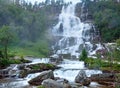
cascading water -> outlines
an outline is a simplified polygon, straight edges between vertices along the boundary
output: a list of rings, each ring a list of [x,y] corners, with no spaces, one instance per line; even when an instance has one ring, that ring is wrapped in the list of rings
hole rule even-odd
[[[63,6],[61,13],[59,16],[59,21],[57,25],[52,29],[53,33],[54,36],[58,38],[58,40],[55,45],[54,48],[56,54],[70,54],[70,56],[76,56],[78,58],[81,53],[81,51],[85,48],[89,55],[94,54],[95,54],[96,49],[100,49],[102,48],[100,44],[96,44],[96,48],[93,49],[93,45],[91,41],[92,41],[93,37],[92,32],[91,34],[91,30],[94,30],[95,29],[92,23],[93,22],[81,22],[80,18],[75,15],[75,8],[77,3],[72,4],[72,3],[67,6]],[[82,9],[84,8],[84,4],[83,3]]]

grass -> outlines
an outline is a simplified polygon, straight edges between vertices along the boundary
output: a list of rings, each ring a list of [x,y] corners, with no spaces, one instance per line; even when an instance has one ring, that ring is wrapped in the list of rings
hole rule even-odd
[[[44,40],[39,40],[41,41],[33,42],[29,42],[25,41],[27,42],[22,42],[22,43],[16,46],[17,45],[13,45],[9,47],[9,53],[10,55],[21,56],[27,56],[42,57],[47,57],[49,53],[49,51],[48,42]]]
[[[30,49],[32,48],[28,48],[16,47],[12,47],[9,52],[11,54],[15,54],[17,56],[30,56],[41,57],[45,57],[45,56],[36,50]]]
[[[85,62],[87,63],[88,67],[92,69],[93,68],[98,68],[102,70],[106,70],[111,71],[111,70],[116,71],[120,71],[120,64],[116,63],[106,62],[100,59],[98,59],[88,58]]]
[[[45,87],[41,85],[36,88],[45,88]]]

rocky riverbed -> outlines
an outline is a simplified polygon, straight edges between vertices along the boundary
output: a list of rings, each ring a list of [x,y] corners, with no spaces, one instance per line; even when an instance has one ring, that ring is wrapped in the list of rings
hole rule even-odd
[[[113,88],[115,82],[111,82],[111,80],[114,81],[114,75],[110,73],[104,74],[100,70],[88,69],[84,66],[84,62],[79,61],[75,60],[71,60],[65,59],[59,63],[53,65],[53,61],[52,63],[49,58],[42,58],[44,59],[36,58],[32,58],[28,57],[25,59],[32,61],[31,63],[27,63],[20,65],[19,64],[16,68],[18,69],[14,69],[14,73],[17,72],[19,72],[19,76],[18,74],[13,76],[8,76],[1,79],[0,80],[0,88],[35,88],[39,85],[42,85],[46,87],[44,88],[81,88],[84,86],[88,88]],[[23,72],[23,71],[28,73],[21,77],[21,72]],[[112,85],[110,84],[106,84],[106,81],[110,83],[112,83]],[[53,87],[47,87],[49,86],[55,86]],[[119,81],[116,83],[119,84]],[[107,87],[105,86],[102,85],[107,85]],[[104,81],[104,83],[100,83]],[[110,81],[110,82],[108,81],[109,79]],[[46,63],[47,65],[44,64]]]

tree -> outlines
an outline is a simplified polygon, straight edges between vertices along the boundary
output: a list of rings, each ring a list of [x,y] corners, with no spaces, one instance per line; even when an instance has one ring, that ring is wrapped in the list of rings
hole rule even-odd
[[[13,40],[13,36],[14,36],[12,31],[10,30],[9,26],[5,26],[5,25],[1,28],[0,29],[0,43],[4,48],[4,58],[7,59],[8,57],[8,53],[7,55],[8,50],[8,46],[11,41]]]
[[[87,53],[85,49],[83,49],[79,59],[83,61],[85,61],[88,57],[87,58]]]

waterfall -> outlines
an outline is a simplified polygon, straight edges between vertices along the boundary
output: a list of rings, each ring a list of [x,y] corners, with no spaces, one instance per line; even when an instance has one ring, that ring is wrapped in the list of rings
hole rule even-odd
[[[60,54],[62,55],[66,54],[70,54],[70,56],[75,56],[77,59],[81,53],[81,51],[85,48],[89,55],[95,54],[96,50],[97,49],[98,49],[102,48],[101,44],[95,44],[93,45],[92,41],[94,37],[93,34],[94,31],[95,33],[95,28],[92,22],[82,22],[79,17],[76,16],[75,12],[75,8],[77,3],[72,3],[67,6],[63,6],[62,10],[59,16],[59,20],[57,24],[53,27],[52,32],[55,38],[57,38],[57,40],[54,46],[54,50],[56,54]],[[82,14],[84,7],[84,3],[81,7],[81,14]]]

